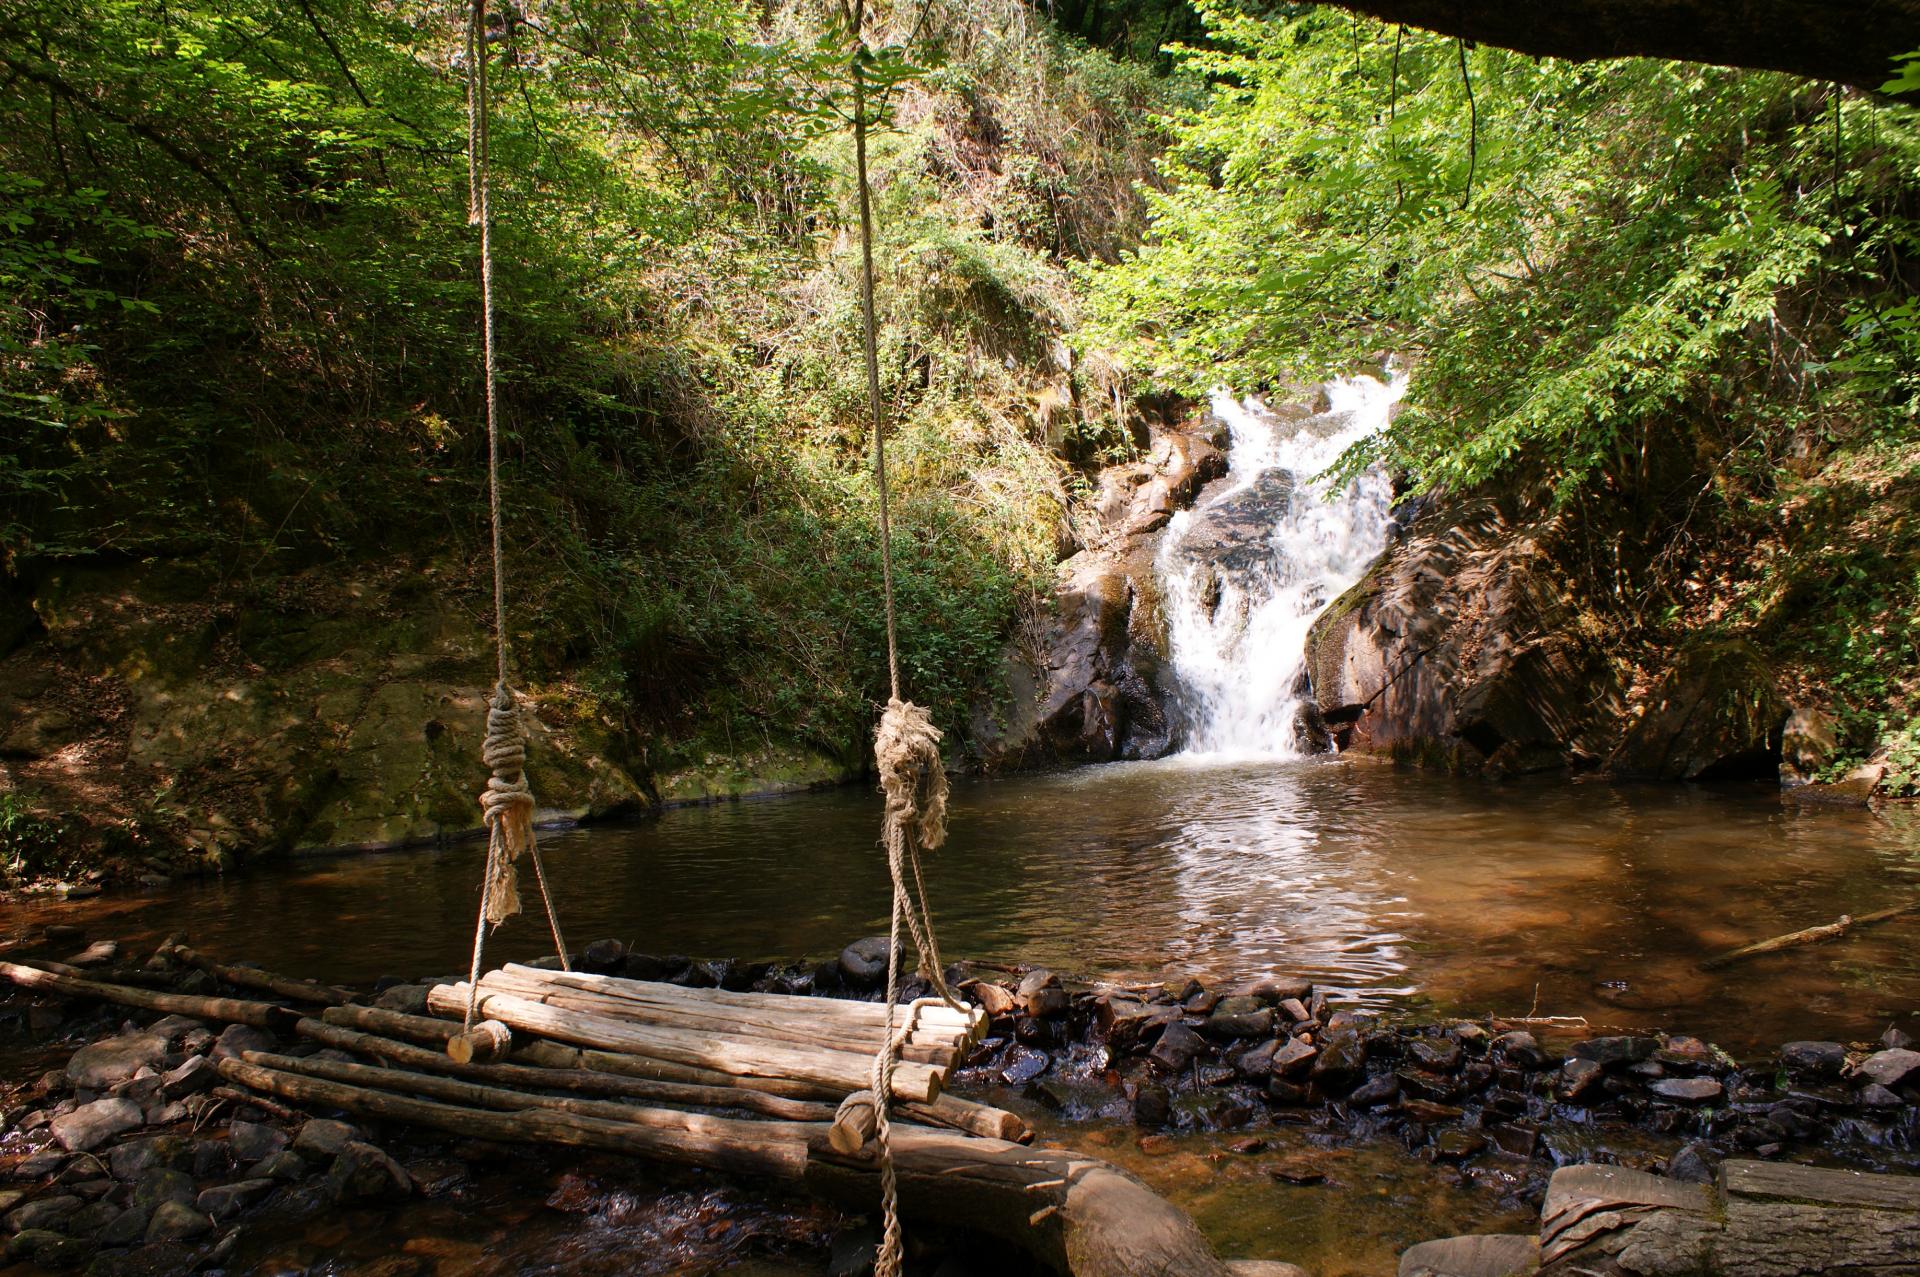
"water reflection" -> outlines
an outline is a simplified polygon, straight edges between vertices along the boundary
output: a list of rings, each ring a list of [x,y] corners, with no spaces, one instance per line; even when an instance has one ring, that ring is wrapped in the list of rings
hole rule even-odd
[[[1920,834],[1910,819],[1785,807],[1771,793],[1539,781],[1500,787],[1344,759],[1218,764],[1176,759],[965,784],[956,788],[952,843],[928,865],[946,952],[987,960],[1039,962],[1126,981],[1289,972],[1308,975],[1351,1000],[1383,1007],[1416,998],[1460,1012],[1583,1014],[1605,1023],[1683,1026],[1737,1046],[1826,1034],[1870,1035],[1920,1002],[1919,918],[1709,977],[1694,968],[1700,957],[1758,938],[1884,906],[1914,893]],[[874,795],[855,790],[675,812],[652,824],[554,834],[545,843],[570,935],[620,937],[647,951],[760,958],[821,957],[883,926],[888,892]],[[471,925],[481,848],[471,843],[442,850],[303,862],[288,869],[87,904],[94,932],[152,939],[183,929],[203,948],[333,980],[460,970]],[[511,924],[489,950],[504,958],[539,954],[544,927],[527,918]]]

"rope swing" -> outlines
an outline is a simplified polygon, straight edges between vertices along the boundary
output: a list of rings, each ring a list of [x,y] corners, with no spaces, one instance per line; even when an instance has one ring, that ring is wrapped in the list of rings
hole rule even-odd
[[[897,1277],[903,1261],[897,1178],[891,1151],[889,1114],[894,1067],[921,1007],[942,1004],[963,1010],[946,983],[926,894],[919,852],[938,848],[945,840],[948,784],[938,746],[942,736],[927,710],[902,697],[894,588],[890,496],[886,465],[885,426],[878,367],[874,294],[873,221],[868,177],[864,21],[866,0],[847,0],[844,10],[855,47],[851,65],[856,170],[862,253],[861,293],[864,354],[874,451],[890,695],[875,735],[875,762],[885,800],[882,837],[892,885],[886,992],[885,1037],[872,1065],[871,1087],[882,1192],[883,1234],[875,1262],[875,1277]],[[914,942],[919,970],[938,996],[914,1000],[897,1028],[895,1020],[900,981],[899,952],[903,924]]]
[[[488,135],[486,0],[472,0],[466,40],[469,224],[479,228],[484,392],[493,589],[496,678],[481,757],[492,774],[479,798],[488,835],[488,853],[472,952],[465,1029],[473,1028],[487,932],[522,911],[516,862],[523,853],[530,856],[562,969],[570,970],[568,953],[546,878],[533,825],[534,799],[525,771],[527,743],[516,697],[508,682],[509,652],[506,620],[497,395],[497,364],[494,317],[494,281]]]

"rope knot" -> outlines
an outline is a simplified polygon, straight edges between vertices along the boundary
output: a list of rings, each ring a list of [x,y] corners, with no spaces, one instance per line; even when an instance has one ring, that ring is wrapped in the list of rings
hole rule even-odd
[[[932,722],[929,709],[895,698],[889,700],[875,735],[875,760],[885,801],[885,820],[889,838],[896,831],[910,838],[917,847],[933,851],[945,842],[948,783],[939,749],[942,733]]]
[[[488,922],[495,925],[522,911],[514,861],[533,846],[534,798],[525,774],[526,742],[514,695],[504,682],[497,685],[489,710],[481,756],[493,773],[479,798],[489,835],[489,852],[483,911]]]

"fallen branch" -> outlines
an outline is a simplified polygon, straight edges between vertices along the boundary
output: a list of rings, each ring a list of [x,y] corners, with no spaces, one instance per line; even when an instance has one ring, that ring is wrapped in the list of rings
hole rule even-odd
[[[183,945],[176,945],[171,950],[172,956],[187,964],[202,970],[231,985],[264,991],[282,998],[331,1006],[343,1005],[351,999],[343,990],[258,969],[222,963]]]
[[[1920,912],[1920,899],[1857,917],[1843,915],[1833,923],[1812,927],[1778,936],[1741,947],[1702,961],[1698,966],[1703,971],[1717,970],[1752,957],[1823,942],[1840,937],[1853,930],[1871,926],[1899,917]]]
[[[299,1016],[288,1008],[271,1003],[159,992],[93,981],[32,966],[0,961],[0,976],[20,987],[64,997],[106,1002],[148,1010],[231,1023],[239,1023],[277,1030],[288,1026]]]

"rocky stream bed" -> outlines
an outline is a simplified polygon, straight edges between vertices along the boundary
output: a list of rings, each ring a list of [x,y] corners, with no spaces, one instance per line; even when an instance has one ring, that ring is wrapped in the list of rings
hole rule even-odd
[[[1253,1164],[1276,1186],[1340,1192],[1338,1150],[1360,1142],[1399,1147],[1405,1160],[1443,1167],[1516,1209],[1538,1209],[1553,1170],[1570,1161],[1613,1163],[1700,1183],[1728,1156],[1900,1171],[1920,1165],[1920,1052],[1895,1028],[1877,1042],[1790,1042],[1771,1054],[1738,1060],[1709,1043],[1676,1033],[1593,1034],[1573,1020],[1410,1023],[1339,1008],[1306,980],[1273,978],[1212,990],[1191,979],[1124,988],[960,963],[949,974],[992,1014],[992,1031],[954,1077],[958,1089],[1050,1116],[1042,1131],[1151,1158],[1197,1132],[1217,1136],[1222,1154]],[[400,1274],[542,1271],[721,1271],[859,1273],[872,1257],[869,1221],[701,1173],[663,1173],[612,1157],[530,1151],[303,1113],[225,1085],[216,1062],[248,1050],[347,1056],[274,1031],[16,994],[0,1002],[0,1059],[12,1075],[0,1104],[0,1205],[8,1265],[114,1274],[325,1271]],[[577,956],[581,969],[689,985],[872,999],[884,968],[884,941],[859,941],[826,963],[748,964],[629,953],[619,941],[599,941]],[[182,965],[170,943],[149,959],[55,926],[18,947],[13,955],[62,962],[105,980],[209,996],[229,992],[209,971]],[[916,1225],[912,1270],[949,1276],[1010,1270],[1011,1256],[976,1239]],[[388,977],[358,995],[387,1010],[422,1011],[429,983]]]

